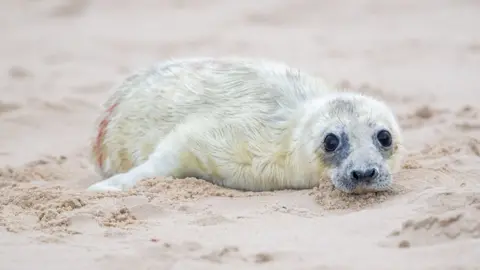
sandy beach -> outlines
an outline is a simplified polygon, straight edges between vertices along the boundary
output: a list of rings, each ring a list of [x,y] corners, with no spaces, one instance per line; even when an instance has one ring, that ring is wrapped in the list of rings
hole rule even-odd
[[[216,269],[273,269],[277,270],[378,269],[480,269],[480,0],[373,1],[369,0],[322,1],[316,0],[196,0],[3,0],[0,10],[0,270],[43,269],[47,270]],[[85,192],[87,187],[99,179],[88,159],[88,144],[103,103],[114,86],[135,70],[169,58],[231,55],[276,59],[305,70],[339,87],[349,87],[385,100],[395,111],[404,133],[408,155],[391,192],[382,194],[346,195],[323,186],[310,190],[252,193],[224,189],[198,179],[154,179],[145,181],[131,191],[118,193]]]

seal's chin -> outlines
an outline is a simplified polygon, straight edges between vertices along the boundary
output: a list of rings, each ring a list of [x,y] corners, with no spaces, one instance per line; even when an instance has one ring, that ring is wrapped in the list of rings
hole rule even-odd
[[[346,193],[357,194],[361,194],[386,191],[390,190],[392,181],[389,177],[380,177],[369,182],[363,182],[357,183],[347,178],[343,177],[336,178],[332,177],[332,182],[335,188]]]
[[[363,194],[368,193],[385,191],[389,189],[388,186],[381,186],[373,184],[368,185],[362,184],[358,184],[360,185],[356,185],[356,186],[352,191],[351,189],[350,193],[355,194]]]

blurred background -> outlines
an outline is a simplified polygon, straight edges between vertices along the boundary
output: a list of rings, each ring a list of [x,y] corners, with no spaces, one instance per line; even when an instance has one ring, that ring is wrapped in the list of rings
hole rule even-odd
[[[137,69],[169,58],[204,56],[241,56],[269,58],[286,62],[320,76],[335,85],[369,91],[387,99],[400,115],[406,114],[413,104],[434,103],[449,106],[453,103],[463,104],[465,100],[479,102],[480,52],[480,1],[476,0],[345,0],[333,1],[311,0],[94,0],[3,0],[0,5],[0,161],[16,164],[45,153],[74,151],[85,148],[86,140],[94,128],[93,123],[111,87]],[[28,151],[18,152],[18,146],[24,146]]]

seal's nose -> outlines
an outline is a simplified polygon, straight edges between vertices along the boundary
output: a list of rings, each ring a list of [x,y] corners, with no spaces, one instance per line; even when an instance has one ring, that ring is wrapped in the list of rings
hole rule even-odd
[[[378,170],[375,168],[369,168],[365,170],[352,170],[351,175],[351,179],[355,182],[366,182],[370,181],[374,179],[378,176]]]

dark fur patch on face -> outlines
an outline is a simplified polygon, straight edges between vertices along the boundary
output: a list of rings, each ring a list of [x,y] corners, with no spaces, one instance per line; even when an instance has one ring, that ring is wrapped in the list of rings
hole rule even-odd
[[[355,105],[353,101],[340,99],[335,99],[329,102],[330,110],[330,111],[333,116],[341,114],[356,115],[358,115],[358,113]]]
[[[322,157],[323,159],[324,164],[330,167],[339,167],[343,161],[347,158],[350,153],[351,149],[349,139],[346,133],[342,132],[339,137],[340,141],[340,145],[339,146],[334,152],[330,153],[323,153]]]

